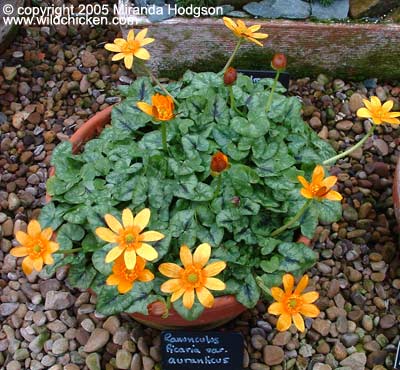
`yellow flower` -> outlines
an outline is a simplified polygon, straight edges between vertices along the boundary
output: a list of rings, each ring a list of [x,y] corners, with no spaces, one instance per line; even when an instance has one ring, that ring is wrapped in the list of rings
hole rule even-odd
[[[302,277],[295,290],[293,292],[294,284],[294,277],[290,274],[285,274],[283,277],[284,292],[280,287],[271,287],[271,294],[276,301],[269,306],[268,312],[273,315],[279,315],[277,326],[278,331],[287,331],[291,325],[292,320],[299,331],[303,332],[305,331],[303,316],[314,318],[318,316],[320,312],[317,306],[313,304],[319,297],[318,292],[312,291],[302,294],[301,294],[308,284],[308,278],[307,274]]]
[[[200,303],[207,308],[212,307],[214,303],[214,298],[208,289],[215,290],[225,290],[225,283],[214,277],[220,273],[226,267],[226,263],[222,261],[217,261],[206,266],[210,258],[211,252],[210,244],[204,243],[197,247],[193,255],[190,250],[186,245],[181,246],[180,251],[180,258],[183,265],[183,268],[176,264],[172,263],[164,263],[159,266],[159,271],[164,275],[173,279],[168,280],[161,285],[161,291],[165,293],[172,293],[171,302],[176,302],[183,294],[183,304],[186,309],[191,309],[194,303],[195,296],[195,292]]]
[[[118,289],[119,293],[124,294],[132,289],[135,281],[147,282],[155,279],[153,274],[149,269],[145,269],[146,261],[142,258],[138,256],[136,258],[136,266],[132,269],[128,269],[125,264],[124,257],[119,256],[114,263],[112,270],[113,273],[107,278],[106,283],[108,285],[116,285]]]
[[[156,120],[165,121],[170,120],[174,118],[174,104],[173,100],[171,96],[165,96],[160,94],[156,94],[152,96],[152,103],[151,105],[145,102],[138,102],[137,105],[138,108],[147,114],[154,117]]]
[[[297,177],[299,181],[304,187],[300,190],[302,196],[308,199],[313,199],[320,200],[325,199],[329,200],[340,201],[342,198],[341,194],[333,190],[329,190],[337,183],[337,176],[330,176],[324,179],[324,169],[321,165],[317,165],[313,172],[311,184],[302,176]]]
[[[33,270],[39,272],[43,269],[43,264],[53,264],[54,262],[52,254],[59,249],[58,243],[51,241],[53,231],[50,227],[46,228],[42,231],[39,222],[36,220],[31,220],[28,225],[27,229],[27,233],[20,231],[16,231],[16,239],[21,245],[10,250],[10,254],[15,257],[25,257],[22,263],[22,268],[25,274],[27,275],[31,274]]]
[[[118,245],[110,250],[106,256],[105,262],[109,263],[113,261],[122,254],[124,253],[124,260],[128,269],[134,269],[136,264],[137,255],[148,261],[152,261],[158,257],[157,251],[150,245],[144,242],[151,242],[158,241],[164,238],[164,235],[155,231],[142,232],[149,222],[151,213],[149,209],[145,207],[134,218],[132,212],[128,209],[124,209],[122,213],[122,225],[115,217],[110,214],[104,216],[106,222],[110,229],[103,227],[96,228],[96,233],[99,238],[110,243],[115,243]]]
[[[130,30],[126,40],[122,38],[116,38],[113,43],[109,43],[105,45],[105,49],[116,53],[111,60],[116,61],[124,59],[125,66],[127,69],[131,69],[133,64],[134,57],[144,60],[150,60],[150,54],[143,46],[154,42],[154,38],[146,38],[146,36],[148,29],[146,28],[139,32],[135,39],[134,30]]]
[[[372,96],[370,101],[363,99],[363,102],[366,107],[357,110],[357,116],[361,118],[368,118],[372,119],[373,123],[377,125],[384,123],[396,124],[400,124],[400,120],[395,117],[400,117],[400,112],[390,112],[393,107],[393,101],[389,100],[382,105],[380,100],[377,96]]]
[[[256,39],[264,39],[268,37],[268,34],[260,33],[255,32],[261,28],[261,25],[253,25],[248,28],[242,20],[238,20],[236,24],[231,18],[223,17],[224,25],[231,30],[237,37],[247,39],[247,40],[256,44],[262,47],[264,45]]]

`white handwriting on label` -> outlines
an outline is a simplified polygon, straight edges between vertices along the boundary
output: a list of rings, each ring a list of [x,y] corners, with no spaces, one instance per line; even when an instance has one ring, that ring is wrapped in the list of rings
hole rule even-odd
[[[174,345],[170,343],[168,343],[166,347],[166,352],[169,353],[194,353],[201,354],[201,351],[193,345],[191,346],[193,347],[179,347]]]
[[[168,361],[169,364],[204,364],[208,365],[217,364],[229,364],[230,360],[230,358],[229,357],[219,358],[213,358],[209,356],[205,356],[204,358],[198,358],[194,359],[190,358],[169,358]]]
[[[167,333],[164,337],[165,341],[169,342],[170,343],[194,343],[192,344],[201,343],[218,345],[219,343],[219,338],[206,335],[205,336],[197,337],[179,337],[175,336],[171,333]]]

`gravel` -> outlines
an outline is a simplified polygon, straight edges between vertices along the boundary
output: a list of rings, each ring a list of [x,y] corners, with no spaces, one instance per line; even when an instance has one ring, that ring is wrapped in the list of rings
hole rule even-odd
[[[109,62],[110,56],[102,48],[102,43],[115,38],[115,29],[60,28],[23,28],[11,49],[2,54],[0,61],[0,184],[0,268],[0,367],[8,370],[49,368],[53,370],[106,369],[116,368],[138,370],[160,369],[160,331],[144,328],[126,315],[104,318],[97,315],[94,308],[95,298],[86,292],[71,289],[65,280],[67,269],[61,268],[52,276],[37,274],[27,277],[21,272],[20,261],[7,254],[15,243],[12,236],[16,230],[26,230],[28,220],[37,217],[45,201],[45,185],[52,151],[60,141],[65,140],[93,114],[120,100],[114,93],[117,85],[131,82],[132,76],[118,64]],[[400,279],[397,241],[399,229],[395,222],[392,200],[392,176],[399,150],[400,132],[390,125],[379,125],[371,139],[349,159],[340,160],[331,170],[338,178],[338,189],[344,196],[343,219],[331,225],[319,225],[314,240],[314,250],[319,254],[319,263],[310,270],[311,285],[320,292],[319,307],[322,315],[314,320],[306,320],[306,332],[302,334],[292,330],[280,334],[275,330],[276,317],[267,314],[267,305],[262,302],[225,326],[224,330],[239,330],[245,338],[244,368],[256,370],[309,369],[319,370],[340,369],[353,370],[367,369],[382,370],[392,368],[399,335],[398,319],[400,315],[399,297]],[[370,127],[369,123],[354,117],[365,96],[377,95],[384,99],[392,99],[399,111],[400,86],[381,83],[354,83],[321,75],[314,80],[307,78],[292,81],[289,93],[303,100],[303,117],[318,134],[341,151],[358,141]]]

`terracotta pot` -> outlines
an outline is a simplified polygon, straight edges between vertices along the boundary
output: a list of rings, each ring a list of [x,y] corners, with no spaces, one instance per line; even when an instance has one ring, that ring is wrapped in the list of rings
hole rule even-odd
[[[204,309],[203,313],[195,321],[188,321],[183,318],[172,308],[169,310],[169,314],[167,318],[161,317],[165,311],[164,303],[158,302],[151,303],[148,308],[149,314],[145,315],[137,313],[130,314],[135,320],[148,326],[159,329],[172,329],[185,328],[210,329],[221,325],[233,319],[245,311],[246,307],[239,303],[233,295],[226,295],[228,296],[217,297],[213,307]],[[82,125],[74,134],[70,139],[74,153],[78,152],[82,147],[84,143],[98,135],[106,125],[110,123],[112,107],[109,107],[95,115]],[[304,236],[300,236],[298,241],[308,245],[310,244],[310,240]],[[55,168],[50,168],[49,172],[49,176],[53,176],[55,172]],[[48,202],[51,197],[47,196]]]
[[[393,189],[393,199],[395,214],[399,225],[400,227],[400,158],[399,156],[394,176]]]

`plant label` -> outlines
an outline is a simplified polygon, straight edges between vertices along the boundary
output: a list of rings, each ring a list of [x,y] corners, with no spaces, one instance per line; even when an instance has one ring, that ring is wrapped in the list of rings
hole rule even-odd
[[[275,79],[276,72],[275,71],[267,70],[244,70],[238,69],[238,73],[239,72],[250,77],[253,82],[253,83],[257,83],[260,79],[267,78]],[[279,82],[287,89],[289,88],[290,74],[286,72],[282,72],[279,77]]]
[[[161,336],[162,360],[162,370],[208,370],[212,369],[219,370],[243,370],[243,353],[244,349],[243,338],[241,334],[236,332],[228,332],[194,331],[162,331]]]
[[[400,341],[399,341],[396,354],[394,365],[394,369],[400,369]]]

